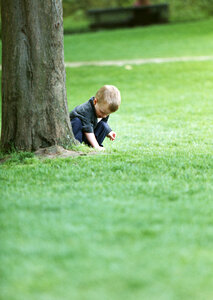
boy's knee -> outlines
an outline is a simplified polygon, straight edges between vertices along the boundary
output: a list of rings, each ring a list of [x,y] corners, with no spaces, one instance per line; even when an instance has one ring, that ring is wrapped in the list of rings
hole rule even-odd
[[[102,135],[100,136],[104,135],[104,137],[108,134],[109,130],[108,124],[106,122],[102,121],[100,121],[97,126],[95,130],[95,135],[97,136]]]
[[[98,122],[100,123],[100,126],[103,127],[101,128],[105,130],[108,129],[107,123],[103,121]]]

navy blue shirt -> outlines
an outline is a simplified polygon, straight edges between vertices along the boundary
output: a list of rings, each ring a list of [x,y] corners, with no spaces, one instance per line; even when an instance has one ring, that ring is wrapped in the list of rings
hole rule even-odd
[[[93,101],[95,98],[96,97],[91,97],[87,102],[80,105],[74,108],[70,113],[70,120],[75,119],[73,118],[77,117],[81,120],[82,124],[82,130],[85,132],[90,133],[94,133],[94,131],[98,123],[98,119],[97,118]],[[107,117],[102,119],[102,121],[106,122],[108,128],[108,132],[107,134],[112,131],[107,122],[109,117],[108,115]]]

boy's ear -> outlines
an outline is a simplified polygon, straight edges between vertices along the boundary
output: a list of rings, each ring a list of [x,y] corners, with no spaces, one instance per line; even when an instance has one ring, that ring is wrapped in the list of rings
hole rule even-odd
[[[94,104],[94,106],[97,102],[97,98],[94,98],[93,102]]]

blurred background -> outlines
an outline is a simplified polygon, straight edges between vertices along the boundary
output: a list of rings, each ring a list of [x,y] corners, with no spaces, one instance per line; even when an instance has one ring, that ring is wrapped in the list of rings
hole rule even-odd
[[[127,7],[134,6],[137,1],[129,0],[77,0],[63,0],[64,16],[64,26],[65,34],[75,32],[88,31],[89,29],[90,21],[87,14],[87,10],[98,8],[98,9],[105,8]],[[199,20],[207,18],[213,14],[213,0],[150,0],[149,3],[155,5],[164,3],[169,5],[169,22],[182,22],[186,21]]]
[[[105,9],[122,7],[123,8],[134,6],[141,1],[127,0],[63,0],[64,20],[64,30],[65,34],[84,32],[91,31],[90,24],[91,21],[88,16],[88,10],[95,9]],[[143,0],[151,5],[166,4],[169,6],[169,22],[181,22],[197,20],[201,20],[209,17],[213,15],[213,0]],[[1,33],[1,20],[0,22],[0,35]]]

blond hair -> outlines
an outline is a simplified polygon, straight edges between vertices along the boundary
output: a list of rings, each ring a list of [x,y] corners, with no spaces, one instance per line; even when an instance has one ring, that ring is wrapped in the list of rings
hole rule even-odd
[[[97,91],[96,96],[95,96],[99,104],[100,103],[107,103],[111,112],[114,112],[119,108],[121,101],[120,91],[114,86],[112,85],[105,85],[102,87]]]

